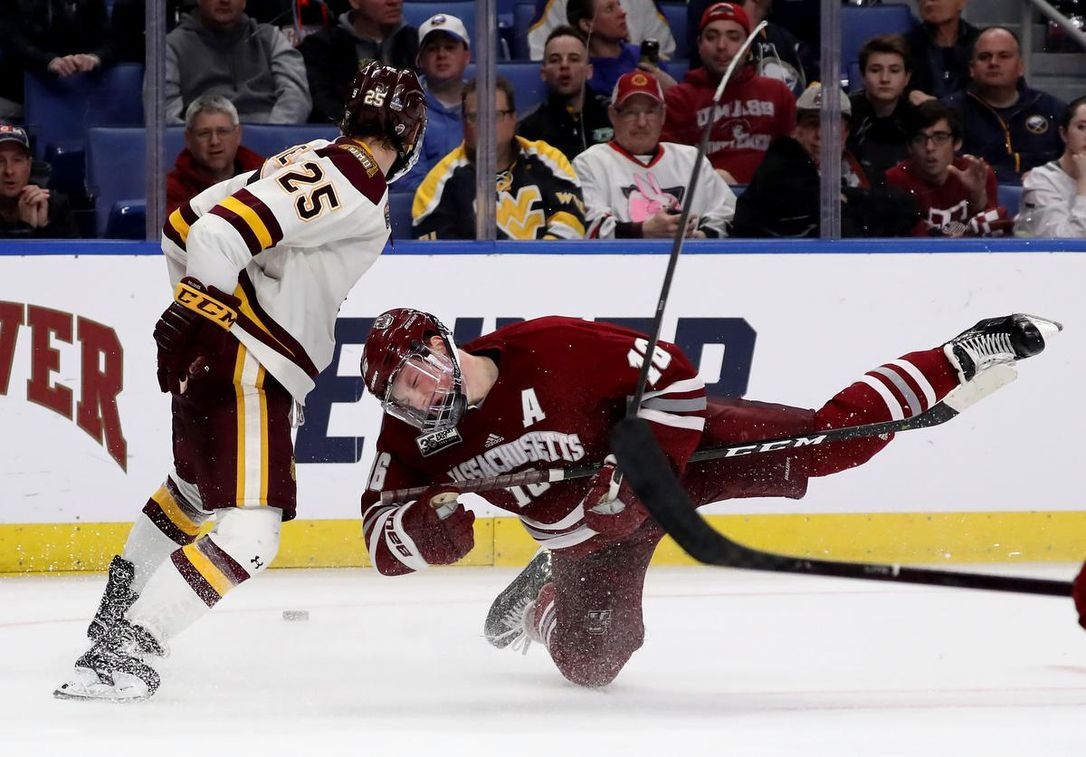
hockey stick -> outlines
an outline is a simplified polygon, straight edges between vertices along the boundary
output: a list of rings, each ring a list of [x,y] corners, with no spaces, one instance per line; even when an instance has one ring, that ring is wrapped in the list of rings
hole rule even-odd
[[[705,564],[753,570],[826,576],[1057,596],[1071,596],[1071,582],[913,568],[887,564],[839,562],[791,557],[753,549],[731,540],[711,527],[700,514],[671,471],[670,464],[657,443],[648,424],[637,419],[624,419],[621,431],[612,435],[613,449],[630,483],[647,509],[660,526],[692,557]]]
[[[980,374],[972,381],[956,388],[926,410],[909,418],[823,430],[809,434],[748,441],[741,444],[697,449],[689,458],[690,464],[716,459],[769,453],[853,439],[864,438],[935,426],[947,422],[980,399],[1013,380],[1017,374],[1011,366],[998,366]],[[603,466],[597,463],[578,467],[528,470],[521,472],[458,482],[454,485],[462,492],[480,492],[541,483],[554,483],[591,476]],[[429,487],[415,487],[384,491],[381,495],[382,504],[397,504],[415,499]]]

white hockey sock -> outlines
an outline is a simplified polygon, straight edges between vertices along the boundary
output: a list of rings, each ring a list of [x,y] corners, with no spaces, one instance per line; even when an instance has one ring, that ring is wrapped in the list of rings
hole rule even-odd
[[[175,542],[166,536],[145,514],[141,513],[134,523],[124,547],[122,557],[134,564],[135,574],[131,590],[140,595],[151,576],[155,571],[178,546]]]

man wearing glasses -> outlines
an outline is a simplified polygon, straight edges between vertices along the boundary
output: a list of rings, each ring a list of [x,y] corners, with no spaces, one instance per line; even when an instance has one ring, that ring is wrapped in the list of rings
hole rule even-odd
[[[941,102],[932,100],[919,105],[909,142],[908,157],[886,173],[886,183],[913,194],[920,211],[920,218],[913,230],[914,236],[1001,236],[1008,231],[1012,223],[1005,209],[997,205],[997,185],[995,173],[983,159],[968,155],[956,156],[962,145],[962,124],[957,112]]]
[[[167,176],[167,215],[209,187],[224,180],[261,167],[264,157],[241,145],[242,130],[236,108],[226,97],[219,95],[197,97],[186,110],[185,147],[176,159],[174,167]]]
[[[508,79],[498,76],[495,83],[497,198],[496,222],[498,239],[572,239],[584,237],[584,206],[580,182],[567,158],[556,148],[544,141],[530,141],[516,135],[516,116],[514,90]],[[475,164],[476,124],[480,112],[474,78],[465,86],[463,103],[464,142],[442,159],[427,175],[416,192],[412,208],[412,236],[421,239],[475,239]]]
[[[574,167],[582,183],[587,210],[588,236],[603,238],[673,238],[677,232],[682,203],[698,151],[696,147],[660,141],[665,112],[663,92],[657,78],[637,69],[623,75],[615,86],[608,111],[615,137],[607,143],[593,146],[575,158]],[[704,157],[685,234],[689,238],[723,237],[734,214],[736,201],[734,193]]]

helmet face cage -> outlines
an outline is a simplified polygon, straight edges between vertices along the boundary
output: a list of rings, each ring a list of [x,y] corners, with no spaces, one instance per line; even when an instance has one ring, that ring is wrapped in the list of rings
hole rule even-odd
[[[386,176],[386,182],[391,184],[412,168],[418,160],[427,121],[427,112],[424,93],[416,74],[410,70],[402,70],[370,60],[360,68],[354,79],[340,126],[342,133],[348,136],[379,136],[389,141],[397,156]]]
[[[422,430],[430,431],[453,427],[457,424],[466,406],[458,355],[450,333],[440,321],[429,313],[411,309],[401,308],[388,311],[378,316],[365,343],[360,367],[367,389],[380,401],[385,412]],[[424,400],[418,396],[424,392],[416,391],[407,396],[412,402],[404,406],[404,396],[393,396],[393,388],[398,376],[410,362],[412,367],[401,377],[399,387],[421,386],[426,388],[432,385],[435,390]],[[432,336],[438,336],[444,344],[444,353],[434,351],[429,347]]]
[[[424,344],[418,344],[413,352],[404,358],[392,374],[382,406],[385,413],[425,432],[441,431],[456,426],[463,412],[465,403],[458,366],[449,355],[433,351],[430,347]]]

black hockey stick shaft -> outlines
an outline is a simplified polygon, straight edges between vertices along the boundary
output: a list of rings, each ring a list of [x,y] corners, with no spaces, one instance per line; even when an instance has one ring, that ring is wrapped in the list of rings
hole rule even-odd
[[[613,449],[628,480],[646,508],[657,522],[691,557],[705,564],[751,570],[801,574],[1057,596],[1071,596],[1071,582],[914,568],[886,564],[841,562],[791,557],[754,549],[733,541],[717,531],[698,513],[696,507],[671,471],[670,463],[657,443],[648,423],[642,419],[626,417],[622,420],[612,437]]]

